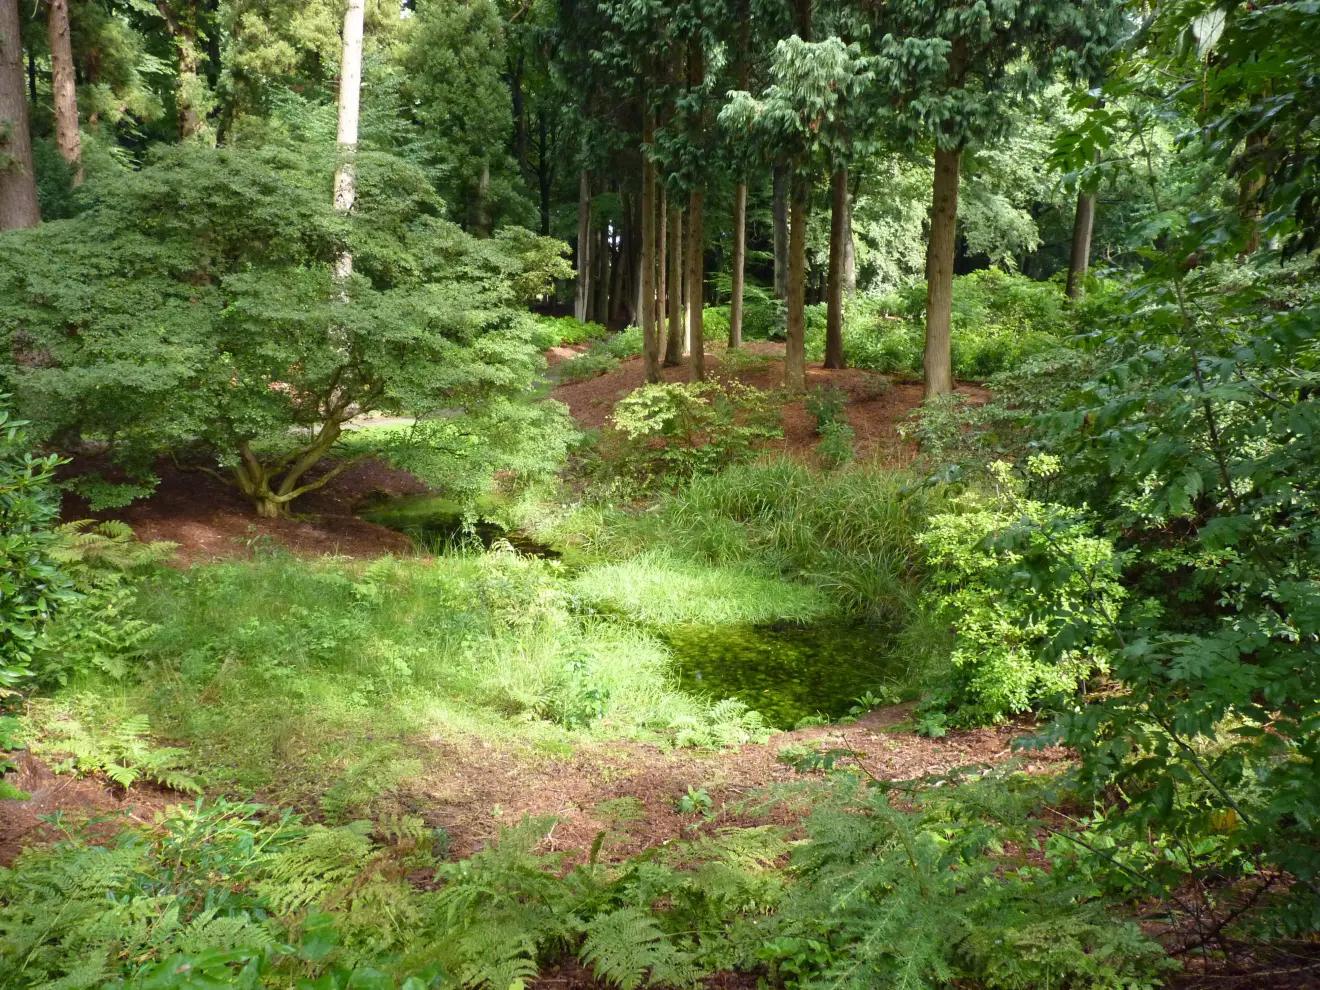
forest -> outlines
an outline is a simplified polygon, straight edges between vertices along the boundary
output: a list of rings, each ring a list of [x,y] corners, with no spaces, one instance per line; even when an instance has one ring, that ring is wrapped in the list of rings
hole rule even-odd
[[[1302,990],[1320,980],[1320,0],[0,0],[0,906],[0,988],[83,988],[918,990]]]

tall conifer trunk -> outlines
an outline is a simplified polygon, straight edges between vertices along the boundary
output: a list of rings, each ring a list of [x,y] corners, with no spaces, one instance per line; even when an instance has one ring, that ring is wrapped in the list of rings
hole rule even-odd
[[[667,351],[668,341],[665,327],[668,301],[667,279],[667,260],[668,244],[667,223],[668,215],[667,192],[663,183],[657,177],[658,199],[657,209],[658,223],[656,258],[657,272],[656,276],[655,317],[660,354],[663,356]]]
[[[597,238],[595,246],[596,262],[594,301],[593,305],[594,321],[604,326],[609,324],[610,259],[609,227],[607,223],[597,231]]]
[[[676,205],[670,208],[668,221],[670,244],[668,300],[669,320],[664,366],[673,367],[681,364],[685,348],[685,328],[682,287],[685,277],[683,262],[683,226],[682,214]]]
[[[705,381],[704,357],[704,325],[703,314],[704,292],[704,260],[703,195],[700,189],[694,189],[689,198],[688,247],[688,326],[690,377],[693,382]]]
[[[335,173],[334,188],[334,206],[337,211],[346,214],[352,210],[356,196],[355,168],[354,159],[358,140],[364,12],[365,0],[348,0],[343,22],[342,53],[339,85],[337,142],[340,161]],[[346,279],[352,274],[353,260],[351,251],[343,251],[336,263],[336,277]]]
[[[748,188],[746,182],[741,182],[736,186],[733,224],[732,295],[730,309],[730,318],[728,346],[733,349],[741,346],[744,303],[746,225],[746,212]]]
[[[853,234],[852,219],[854,196],[853,190],[848,190],[844,220],[844,258],[843,285],[845,296],[850,297],[857,293],[856,259],[855,244]]]
[[[21,41],[21,24],[18,0],[0,0],[0,230],[33,227],[41,222],[35,181],[27,99],[24,87],[23,51]]]
[[[592,248],[593,233],[591,222],[591,183],[589,171],[584,169],[580,171],[577,238],[577,274],[575,294],[574,315],[580,321],[589,321],[592,317],[592,263],[594,259]]]
[[[848,186],[848,174],[846,166],[839,164],[831,177],[831,226],[828,271],[827,296],[827,325],[823,367],[831,369],[842,369],[845,365],[843,347],[844,264]]]
[[[776,164],[773,174],[773,243],[774,265],[774,291],[775,297],[782,300],[787,298],[789,238],[789,174],[787,166]]]
[[[926,304],[925,379],[924,397],[929,398],[953,392],[951,365],[951,310],[961,149],[936,148],[935,167],[926,272],[928,287]]]
[[[73,169],[72,185],[77,186],[83,182],[77,100],[70,32],[68,0],[48,0],[48,30],[52,67],[52,87],[55,116],[57,147],[62,157]]]
[[[648,382],[661,381],[659,340],[656,317],[655,252],[656,248],[655,213],[655,166],[649,157],[654,138],[653,117],[649,110],[644,109],[643,130],[641,210],[641,233],[640,316],[643,333],[645,375]]]
[[[787,335],[785,351],[785,385],[791,392],[805,391],[805,324],[806,232],[809,192],[805,180],[794,177],[790,211],[787,286]]]

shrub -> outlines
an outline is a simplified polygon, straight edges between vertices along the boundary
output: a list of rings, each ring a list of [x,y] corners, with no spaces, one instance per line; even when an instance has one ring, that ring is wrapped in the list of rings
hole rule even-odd
[[[534,315],[535,327],[532,339],[536,346],[542,350],[557,346],[582,344],[602,339],[608,334],[606,328],[598,323],[581,321],[571,316],[552,317],[541,315]]]
[[[1109,540],[1094,535],[1094,521],[1082,511],[1023,499],[1005,461],[996,463],[993,474],[998,491],[990,496],[973,491],[963,496],[957,511],[935,515],[919,539],[931,568],[932,606],[953,625],[955,639],[951,659],[954,677],[931,692],[925,707],[938,714],[928,724],[941,726],[944,711],[952,724],[967,726],[999,721],[1047,698],[1073,693],[1088,675],[1108,670],[1110,644],[1079,633],[1097,620],[1113,619],[1127,594],[1118,580],[1122,560]],[[1046,458],[1035,458],[1034,470],[1050,474],[1053,467]]]
[[[21,408],[53,436],[88,432],[112,440],[112,455],[125,467],[142,471],[160,454],[200,448],[264,515],[286,515],[293,499],[335,477],[346,461],[308,482],[305,475],[341,436],[345,422],[365,409],[423,413],[518,393],[530,383],[538,367],[532,320],[520,304],[566,270],[558,243],[510,227],[482,242],[437,218],[444,211],[423,172],[386,155],[358,155],[358,198],[352,216],[336,214],[315,155],[180,145],[161,152],[146,167],[108,178],[93,206],[76,217],[9,234],[0,261],[0,325],[9,333],[8,351],[41,357],[19,362],[10,370]],[[335,276],[337,258],[352,250],[355,273],[346,281]],[[305,437],[299,449],[288,451],[290,436]]]
[[[836,386],[831,385],[814,389],[809,393],[804,402],[805,407],[815,420],[815,432],[820,435],[824,427],[842,419],[848,397]]]
[[[845,419],[828,421],[819,431],[821,438],[816,448],[817,452],[826,465],[832,468],[836,468],[852,460],[855,453],[854,447],[855,433]]]
[[[616,403],[611,422],[628,443],[619,460],[620,468],[637,476],[668,479],[715,471],[747,458],[761,441],[782,435],[779,407],[773,394],[732,381],[713,381],[702,383],[665,383],[644,385]]]

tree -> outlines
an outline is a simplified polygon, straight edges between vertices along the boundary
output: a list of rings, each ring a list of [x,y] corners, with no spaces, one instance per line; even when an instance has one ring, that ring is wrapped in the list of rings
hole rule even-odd
[[[805,390],[805,315],[806,227],[811,175],[823,154],[833,152],[852,130],[847,124],[851,107],[858,104],[870,81],[869,60],[856,45],[846,46],[837,37],[813,44],[795,36],[778,43],[771,66],[772,83],[759,100],[746,92],[730,93],[730,101],[719,116],[723,125],[731,132],[759,143],[768,154],[787,162],[793,176],[790,203],[787,294],[788,324],[785,365],[786,383],[790,389]]]
[[[19,406],[54,436],[91,432],[110,441],[115,460],[129,470],[148,471],[154,458],[169,451],[229,477],[265,516],[284,515],[300,495],[324,484],[348,462],[316,472],[351,417],[373,409],[415,413],[472,406],[525,389],[537,366],[529,319],[519,306],[566,272],[558,243],[513,228],[480,242],[437,216],[441,206],[421,171],[387,155],[358,152],[355,211],[345,217],[325,197],[334,152],[323,147],[316,166],[289,152],[180,147],[158,155],[151,166],[104,181],[96,205],[79,216],[8,236],[0,265],[0,322],[19,361],[8,370]],[[351,249],[355,272],[339,278],[336,261]]]
[[[891,121],[912,145],[933,143],[934,175],[927,260],[925,391],[928,398],[952,391],[951,350],[952,285],[957,226],[960,168],[964,151],[1002,136],[1019,114],[1023,100],[1061,72],[1089,79],[1123,28],[1118,0],[1085,3],[1074,0],[998,0],[964,7],[919,0],[897,0],[877,9],[876,35],[881,35],[876,71],[890,97]]]
[[[0,0],[0,231],[37,226],[40,220],[28,118],[27,97],[24,90],[23,55],[18,0]]]
[[[73,185],[80,185],[83,180],[79,126],[79,117],[75,84],[75,75],[70,34],[68,0],[48,0],[48,31],[51,54],[51,70],[57,146],[61,155],[73,168]]]
[[[357,150],[362,71],[362,54],[364,27],[364,0],[348,0],[344,15],[338,103],[337,144],[341,159],[337,166],[334,181],[334,206],[338,212],[346,214],[351,211],[356,197],[355,168],[353,158]],[[336,276],[346,280],[352,273],[353,260],[351,252],[343,251],[336,262]]]

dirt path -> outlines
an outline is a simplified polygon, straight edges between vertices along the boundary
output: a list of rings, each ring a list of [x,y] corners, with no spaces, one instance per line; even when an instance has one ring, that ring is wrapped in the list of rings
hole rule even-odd
[[[776,733],[768,742],[726,750],[665,750],[650,744],[613,742],[584,745],[565,757],[540,754],[529,745],[498,745],[478,740],[462,745],[438,741],[423,745],[424,771],[398,795],[406,810],[449,832],[455,856],[469,855],[496,835],[501,824],[515,823],[524,815],[550,815],[558,819],[547,845],[556,851],[587,851],[599,831],[610,833],[609,855],[619,858],[688,834],[695,827],[765,824],[766,820],[739,806],[758,789],[804,778],[778,756],[787,747],[815,743],[824,749],[841,748],[859,751],[861,765],[877,779],[904,780],[942,774],[974,764],[1000,764],[1013,759],[1012,740],[1026,734],[1027,727],[1013,725],[953,732],[939,740],[918,736],[905,725],[911,705],[876,710],[853,724]],[[711,797],[713,817],[677,812],[677,802],[689,789],[705,791]],[[1068,757],[1064,750],[1055,749],[1023,755],[1024,769],[1046,769]],[[770,821],[791,822],[797,815],[782,807],[771,814]]]

